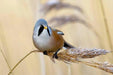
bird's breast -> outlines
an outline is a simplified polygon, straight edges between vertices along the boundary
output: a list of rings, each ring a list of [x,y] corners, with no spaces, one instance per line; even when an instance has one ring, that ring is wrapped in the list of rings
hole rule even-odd
[[[50,36],[49,37],[47,30],[44,30],[40,36],[34,35],[33,36],[33,41],[35,45],[39,50],[44,51],[56,51],[63,46],[64,41],[61,35],[59,35],[54,31],[52,31],[52,35]]]

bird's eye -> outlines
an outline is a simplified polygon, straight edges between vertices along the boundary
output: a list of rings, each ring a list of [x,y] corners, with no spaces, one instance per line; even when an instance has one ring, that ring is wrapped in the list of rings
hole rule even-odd
[[[38,32],[38,36],[41,34],[44,29],[44,26],[42,25],[41,24]]]

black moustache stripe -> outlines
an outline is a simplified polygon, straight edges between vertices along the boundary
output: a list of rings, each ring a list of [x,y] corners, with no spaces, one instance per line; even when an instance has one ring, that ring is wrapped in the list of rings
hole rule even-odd
[[[50,37],[50,33],[48,28],[47,27],[47,31]]]
[[[38,32],[38,36],[41,34],[44,29],[44,27],[45,26],[41,25],[39,31]]]

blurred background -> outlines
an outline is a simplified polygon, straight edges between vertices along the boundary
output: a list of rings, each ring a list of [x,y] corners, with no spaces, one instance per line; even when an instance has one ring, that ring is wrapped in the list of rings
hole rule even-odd
[[[43,18],[47,20],[49,25],[49,26],[59,29],[64,32],[64,36],[65,40],[69,42],[71,44],[76,47],[87,48],[99,48],[108,50],[112,51],[113,49],[113,21],[113,0],[0,0],[0,75],[7,75],[11,68],[23,57],[28,53],[31,51],[36,49],[33,44],[32,39],[33,28],[35,24],[35,23],[38,19]],[[56,61],[56,63],[53,63],[48,56],[45,56],[41,53],[33,53],[25,59],[13,72],[12,75],[111,75],[111,74],[88,66],[83,64],[77,63],[75,63],[67,64],[61,61]],[[110,63],[113,63],[113,54],[109,52],[109,54],[90,59],[87,60],[92,60],[102,62],[106,61]]]

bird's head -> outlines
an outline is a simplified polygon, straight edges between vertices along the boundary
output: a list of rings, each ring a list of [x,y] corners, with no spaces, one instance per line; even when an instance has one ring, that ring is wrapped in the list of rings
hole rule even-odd
[[[39,37],[44,30],[45,28],[47,31],[49,36],[51,36],[52,32],[50,27],[48,25],[46,20],[44,19],[39,19],[36,23],[35,25],[34,32],[38,32],[37,33]]]

